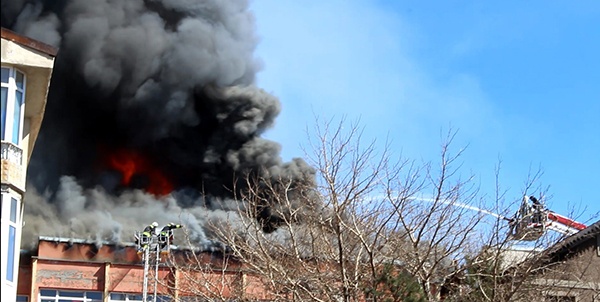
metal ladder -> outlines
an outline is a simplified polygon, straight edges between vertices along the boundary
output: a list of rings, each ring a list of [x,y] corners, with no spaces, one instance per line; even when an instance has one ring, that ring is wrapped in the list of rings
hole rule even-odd
[[[143,284],[143,302],[150,302],[148,299],[148,292],[149,288],[153,288],[153,293],[152,302],[157,302],[158,272],[162,253],[168,253],[170,248],[170,240],[169,236],[165,236],[154,234],[150,237],[143,236],[141,232],[137,231],[134,235],[137,246],[138,254],[142,254],[142,261],[144,265]],[[153,270],[151,272],[151,265]]]

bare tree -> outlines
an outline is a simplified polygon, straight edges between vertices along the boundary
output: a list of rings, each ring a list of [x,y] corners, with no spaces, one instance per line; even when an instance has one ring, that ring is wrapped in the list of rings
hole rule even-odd
[[[231,213],[227,223],[209,224],[214,240],[222,244],[223,262],[206,267],[206,259],[196,258],[177,271],[190,271],[191,281],[207,279],[198,288],[198,296],[214,299],[266,299],[274,301],[435,301],[443,299],[461,301],[507,301],[528,296],[529,277],[540,267],[528,255],[527,264],[510,269],[506,266],[507,248],[510,244],[509,225],[501,218],[492,221],[481,211],[472,211],[491,201],[480,192],[472,174],[462,175],[460,158],[465,149],[453,153],[451,147],[457,132],[449,131],[443,135],[439,163],[420,163],[402,158],[393,158],[388,144],[379,152],[374,141],[363,145],[362,129],[355,123],[349,125],[343,120],[318,122],[306,159],[316,169],[317,183],[298,183],[291,179],[265,172],[243,177],[245,190],[232,189],[236,194],[237,211]],[[497,185],[496,196],[492,197],[495,213],[507,213],[512,205]],[[531,189],[540,176],[538,171],[527,181],[524,192]],[[209,273],[201,279],[197,271]]]
[[[336,124],[332,122],[319,123],[311,146],[314,152],[306,157],[317,171],[318,180],[316,188],[292,188],[289,180],[279,179],[275,183],[266,179],[253,179],[248,191],[240,198],[244,207],[239,219],[229,227],[217,229],[218,236],[254,274],[265,277],[267,289],[281,294],[280,299],[353,301],[366,299],[377,301],[390,295],[391,291],[382,280],[390,280],[384,275],[409,276],[419,285],[418,293],[425,301],[438,298],[441,285],[455,272],[457,264],[454,259],[469,246],[468,241],[481,217],[452,204],[460,200],[463,204],[475,199],[476,192],[470,176],[463,181],[452,166],[461,154],[449,156],[449,147],[454,134],[450,132],[443,146],[439,172],[427,164],[420,164],[402,158],[392,161],[388,145],[378,154],[373,141],[363,146],[361,128],[355,123],[346,128],[343,120]],[[265,205],[269,205],[269,215],[279,222],[276,232],[266,233],[254,216]]]
[[[567,278],[564,269],[561,278],[548,279],[545,276],[556,270],[552,268],[563,266],[563,261],[550,260],[556,248],[569,239],[567,234],[546,232],[536,240],[526,241],[515,240],[511,224],[507,224],[502,218],[498,218],[487,231],[482,233],[483,242],[473,254],[464,254],[465,261],[460,270],[460,275],[463,281],[463,291],[456,291],[448,295],[446,300],[451,301],[540,301],[544,299],[544,293],[553,293],[561,282],[548,282],[548,280],[555,280]],[[523,187],[522,196],[535,194],[547,199],[548,188],[538,185],[543,174],[540,167],[529,173]],[[508,206],[500,204],[505,198],[505,192],[500,189],[499,167],[496,171],[496,181],[495,212],[503,214],[504,218],[510,217],[506,210],[515,206],[514,202]],[[575,261],[577,267],[587,269],[576,269],[576,273],[570,274],[572,280],[584,280],[588,267],[594,267],[591,260],[587,259]],[[585,283],[571,282],[569,288],[562,283],[562,294],[566,294]],[[573,212],[568,216],[577,217]]]

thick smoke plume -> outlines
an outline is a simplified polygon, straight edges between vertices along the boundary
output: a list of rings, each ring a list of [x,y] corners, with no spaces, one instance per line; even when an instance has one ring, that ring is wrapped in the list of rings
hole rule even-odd
[[[254,17],[246,0],[221,1],[167,0],[118,0],[13,1],[2,0],[2,26],[59,48],[42,126],[29,167],[23,246],[35,242],[37,235],[85,238],[101,241],[130,241],[134,231],[155,220],[161,222],[182,221],[195,241],[205,243],[210,238],[203,226],[210,220],[227,219],[237,207],[232,201],[233,193],[245,187],[240,178],[247,174],[265,177],[287,178],[302,184],[313,184],[314,171],[299,158],[286,163],[281,161],[279,144],[259,137],[273,123],[280,110],[279,100],[254,85],[255,75],[262,65],[253,54],[258,41],[255,31]]]

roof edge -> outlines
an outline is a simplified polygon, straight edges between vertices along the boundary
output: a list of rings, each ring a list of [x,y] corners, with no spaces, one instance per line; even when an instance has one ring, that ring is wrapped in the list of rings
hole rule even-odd
[[[1,38],[12,41],[23,46],[36,50],[53,57],[57,57],[56,56],[58,52],[58,48],[37,40],[24,36],[18,34],[6,28],[2,27],[1,30]]]
[[[596,236],[600,235],[600,219],[586,228],[572,235],[557,243],[553,246],[548,249],[547,252],[551,259],[554,258],[554,259],[563,257],[576,251],[578,246],[583,243],[589,240],[594,240]]]
[[[129,242],[125,241],[115,242],[103,240],[98,241],[96,240],[82,239],[61,237],[45,236],[38,236],[38,242],[44,241],[47,242],[59,243],[76,244],[84,245],[107,246],[132,247],[136,247],[137,246],[135,242]],[[192,251],[197,252],[214,252],[213,250],[198,248],[183,247],[176,245],[171,245],[170,250]]]

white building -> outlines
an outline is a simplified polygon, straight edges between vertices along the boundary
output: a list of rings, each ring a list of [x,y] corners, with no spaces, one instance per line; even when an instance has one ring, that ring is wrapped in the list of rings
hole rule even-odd
[[[1,249],[1,279],[2,301],[23,301],[16,296],[17,289],[21,234],[22,230],[23,196],[25,191],[26,173],[28,164],[43,118],[50,81],[57,49],[49,45],[17,34],[2,27],[1,32],[1,154]]]

